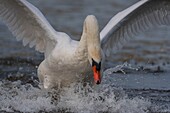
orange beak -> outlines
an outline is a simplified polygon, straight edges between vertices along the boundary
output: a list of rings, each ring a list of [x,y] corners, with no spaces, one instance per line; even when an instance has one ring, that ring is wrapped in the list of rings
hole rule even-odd
[[[95,65],[92,67],[94,76],[94,81],[96,84],[100,84],[101,82],[101,78],[99,70],[98,72],[97,70]]]

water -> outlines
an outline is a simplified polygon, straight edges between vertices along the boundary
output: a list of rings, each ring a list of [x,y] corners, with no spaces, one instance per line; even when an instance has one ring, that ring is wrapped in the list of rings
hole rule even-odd
[[[7,29],[4,24],[0,23],[0,39],[1,37],[0,46],[1,49],[0,54],[0,96],[0,112],[65,112],[88,113],[108,112],[115,113],[135,113],[166,112],[170,112],[170,74],[169,76],[170,68],[170,54],[169,50],[170,38],[169,28],[164,26],[150,30],[140,34],[134,39],[130,41],[119,51],[115,51],[114,55],[107,59],[107,70],[105,71],[103,80],[100,86],[92,88],[89,86],[84,87],[80,84],[72,84],[71,88],[67,88],[60,90],[41,90],[38,86],[38,79],[36,73],[37,67],[43,59],[43,55],[27,47],[23,47],[21,43],[16,41],[15,39]],[[120,11],[126,7],[131,5],[138,0],[130,0],[126,1],[122,0],[78,0],[69,0],[65,1],[53,0],[47,2],[38,0],[36,1],[31,0],[29,1],[38,7],[56,30],[65,32],[75,39],[78,40],[81,35],[83,22],[85,18],[88,14],[94,14],[99,21],[101,29],[116,12]]]

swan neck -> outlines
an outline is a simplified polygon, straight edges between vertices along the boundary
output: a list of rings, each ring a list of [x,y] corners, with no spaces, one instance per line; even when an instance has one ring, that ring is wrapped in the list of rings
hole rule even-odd
[[[99,27],[96,17],[92,15],[88,15],[90,16],[87,16],[84,22],[83,33],[83,37],[86,38],[87,49],[88,51],[89,56],[91,56],[94,60],[99,61],[101,60],[101,51],[100,42]]]

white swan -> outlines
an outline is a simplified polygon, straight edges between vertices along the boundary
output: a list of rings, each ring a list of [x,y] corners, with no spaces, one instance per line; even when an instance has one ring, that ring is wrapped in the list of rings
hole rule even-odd
[[[40,65],[38,69],[38,76],[41,83],[43,84],[44,88],[51,88],[57,86],[57,85],[68,86],[73,82],[81,80],[90,81],[94,79],[95,83],[98,84],[101,82],[101,78],[104,64],[105,56],[107,57],[111,55],[115,47],[118,47],[118,45],[122,45],[122,43],[125,39],[129,37],[133,37],[139,33],[139,32],[151,27],[159,25],[168,25],[170,22],[170,0],[142,0],[114,16],[101,32],[99,32],[99,28],[97,20],[94,15],[90,15],[85,19],[84,24],[82,36],[80,41],[76,41],[71,39],[67,34],[60,32],[55,31],[48,22],[39,10],[31,4],[25,0],[0,0],[0,16],[9,29],[18,40],[22,40],[25,47],[28,43],[30,47],[35,47],[36,50],[45,54],[45,59]],[[94,75],[92,78],[92,70]]]

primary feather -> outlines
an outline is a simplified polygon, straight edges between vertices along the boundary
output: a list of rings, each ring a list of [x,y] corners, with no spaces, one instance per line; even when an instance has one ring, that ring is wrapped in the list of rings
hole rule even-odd
[[[103,50],[104,48],[105,54],[106,56],[110,56],[115,50],[115,49],[119,49],[124,43],[127,40],[134,37],[140,33],[148,29],[152,28],[156,26],[163,25],[169,25],[170,23],[170,0],[142,0],[140,1],[121,12],[114,16],[104,28],[101,32],[100,34],[102,42],[101,41]]]
[[[0,0],[0,18],[2,18],[2,19],[14,36],[16,37],[18,41],[22,40],[23,41],[23,45],[25,46],[29,44],[30,47],[34,47],[35,45],[36,50],[40,52],[47,52],[45,51],[49,48],[54,48],[57,42],[57,37],[58,39],[57,32],[51,26],[40,11],[35,7],[31,4],[25,0]]]

